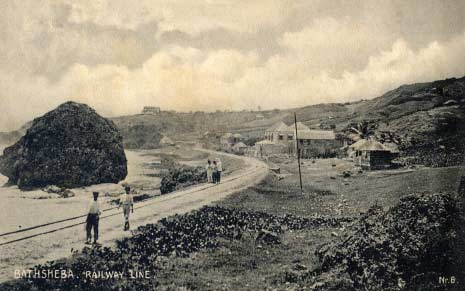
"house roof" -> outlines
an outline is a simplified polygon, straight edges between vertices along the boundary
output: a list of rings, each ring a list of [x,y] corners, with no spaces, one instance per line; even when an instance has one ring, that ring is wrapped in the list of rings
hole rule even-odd
[[[242,142],[240,142],[236,144],[232,147],[237,148],[243,148],[248,146],[246,145]]]
[[[287,125],[282,121],[279,122],[274,125],[265,131],[270,132],[294,132],[295,130],[295,125],[293,122],[291,125]],[[297,122],[297,129],[299,132],[302,131],[308,131],[310,130],[306,125],[301,122]]]
[[[284,131],[290,131],[289,127],[283,122],[281,121],[272,126],[268,129],[265,131],[269,132]]]
[[[336,136],[334,132],[333,131],[319,130],[311,130],[309,129],[305,131],[299,131],[298,134],[298,139],[311,140],[334,140]]]
[[[174,143],[169,137],[165,136],[160,140],[161,145],[162,144],[174,144]]]
[[[361,139],[348,147],[361,151],[383,151],[394,152],[394,150],[387,146],[376,141],[372,140]]]
[[[232,137],[238,138],[242,138],[243,136],[241,134],[237,133],[232,135],[234,136]]]
[[[310,131],[309,127],[308,127],[301,122],[297,122],[297,128],[298,132],[305,131]],[[288,126],[290,127],[289,128],[293,131],[295,131],[295,126],[296,125],[292,124]]]
[[[261,140],[263,141],[259,141],[254,144],[257,145],[262,145],[269,144],[273,144],[273,142],[268,140]]]
[[[225,134],[220,138],[228,138],[233,137],[233,134],[231,133],[227,133]]]
[[[398,153],[400,152],[398,147],[397,144],[393,143],[384,143],[383,145],[387,148],[393,153]]]

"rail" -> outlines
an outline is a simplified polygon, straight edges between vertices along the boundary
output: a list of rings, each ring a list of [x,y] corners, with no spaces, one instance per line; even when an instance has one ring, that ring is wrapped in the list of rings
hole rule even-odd
[[[8,241],[0,243],[0,247],[6,245],[33,238],[39,236],[56,232],[62,230],[74,227],[80,225],[87,223],[85,222],[81,222],[47,231]],[[80,218],[86,217],[87,213],[83,215],[81,215],[69,218],[59,220],[39,225],[26,228],[20,230],[7,232],[0,235],[0,237],[24,232],[55,224],[68,221],[74,220]],[[233,181],[246,176],[250,175],[249,171],[245,171],[242,175],[230,178],[226,178],[224,181],[225,183]],[[200,187],[192,191],[188,194],[199,192],[216,186],[217,185],[209,185],[207,186]],[[154,202],[145,204],[134,207],[134,209],[138,209],[152,205],[162,201],[156,201]],[[161,196],[155,196],[136,203],[144,203],[150,200],[160,197]],[[118,212],[104,216],[102,216],[101,219],[117,215],[122,212]],[[165,201],[176,199],[183,196],[175,196],[162,200]],[[115,209],[120,207],[112,207],[103,210],[102,212],[107,212]]]

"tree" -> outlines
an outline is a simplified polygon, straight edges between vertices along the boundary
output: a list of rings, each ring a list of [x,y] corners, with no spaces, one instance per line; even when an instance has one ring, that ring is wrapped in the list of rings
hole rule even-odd
[[[361,139],[369,139],[369,138],[374,136],[376,132],[378,125],[376,122],[363,120],[357,123],[350,127],[350,132],[356,135]]]

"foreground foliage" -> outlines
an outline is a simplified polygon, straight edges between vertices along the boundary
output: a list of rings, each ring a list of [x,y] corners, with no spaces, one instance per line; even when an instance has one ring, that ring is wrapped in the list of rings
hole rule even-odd
[[[377,206],[371,208],[358,219],[315,216],[306,218],[290,215],[278,216],[256,211],[243,211],[220,207],[206,207],[188,214],[163,219],[158,223],[139,227],[132,237],[118,241],[115,248],[87,248],[74,254],[72,258],[61,262],[52,262],[35,268],[39,270],[54,270],[59,269],[72,270],[75,278],[61,279],[23,279],[4,284],[0,289],[4,290],[151,290],[158,287],[167,287],[157,279],[157,275],[169,273],[177,274],[176,265],[165,262],[183,258],[193,259],[192,254],[201,250],[221,247],[221,240],[237,244],[254,244],[254,248],[261,248],[266,244],[279,245],[286,231],[303,231],[319,229],[350,229],[343,235],[332,233],[331,243],[321,246],[315,253],[320,263],[308,269],[305,263],[310,257],[302,258],[304,264],[296,263],[274,276],[271,285],[278,286],[289,283],[312,290],[429,290],[461,290],[462,285],[440,284],[439,277],[455,278],[456,282],[464,283],[465,248],[463,214],[463,208],[453,196],[439,193],[410,195],[402,198],[399,204],[387,211]],[[110,271],[122,272],[125,277],[116,279],[89,278],[84,276],[85,271],[105,272]],[[150,271],[151,278],[133,279],[128,275],[135,271]]]
[[[234,240],[240,240],[244,235],[256,237],[259,243],[270,244],[279,243],[279,235],[286,230],[296,230],[319,227],[338,227],[351,220],[347,218],[333,218],[317,216],[310,218],[302,218],[290,215],[284,216],[276,216],[261,212],[249,212],[219,207],[205,207],[200,210],[184,215],[163,219],[158,223],[139,227],[132,237],[118,241],[116,248],[86,248],[81,252],[76,252],[71,259],[61,262],[50,262],[45,265],[36,266],[36,270],[54,270],[61,269],[73,271],[74,277],[65,279],[23,279],[11,282],[0,286],[2,290],[133,290],[150,290],[158,285],[156,275],[164,260],[169,257],[187,257],[192,253],[201,249],[218,247],[218,238]],[[113,271],[125,273],[124,279],[112,279],[90,278],[85,276],[85,271],[94,271],[98,272]],[[153,277],[149,279],[134,279],[128,278],[131,271],[150,271]]]
[[[322,263],[321,270],[324,272],[318,286],[333,290],[341,289],[351,290],[442,290],[446,287],[453,288],[460,288],[459,286],[439,284],[439,278],[454,276],[457,282],[464,282],[465,251],[463,225],[456,199],[446,194],[435,194],[431,195],[412,195],[402,198],[399,204],[385,213],[380,207],[373,207],[361,217],[352,233],[340,241],[332,243],[320,249],[317,254]]]

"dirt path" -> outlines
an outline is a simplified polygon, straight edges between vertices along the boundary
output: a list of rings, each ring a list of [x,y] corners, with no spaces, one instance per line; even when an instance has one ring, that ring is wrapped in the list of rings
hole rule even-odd
[[[161,196],[135,204],[135,210],[131,217],[131,228],[134,229],[141,225],[155,222],[162,218],[176,214],[182,214],[209,204],[225,197],[237,191],[244,189],[261,181],[267,175],[267,165],[253,158],[233,156],[245,161],[244,169],[225,177],[220,185],[203,184],[180,191]],[[21,270],[44,262],[69,256],[73,250],[80,249],[84,246],[85,236],[84,225],[71,226],[86,220],[84,218],[65,222],[10,236],[2,237],[0,243],[26,236],[70,226],[69,228],[6,245],[0,247],[0,282],[13,278],[15,269]],[[110,246],[119,238],[132,235],[131,233],[122,231],[123,216],[121,210],[114,209],[103,213],[100,222],[100,236],[99,240],[103,245]],[[228,154],[201,150],[217,155],[232,156]]]

